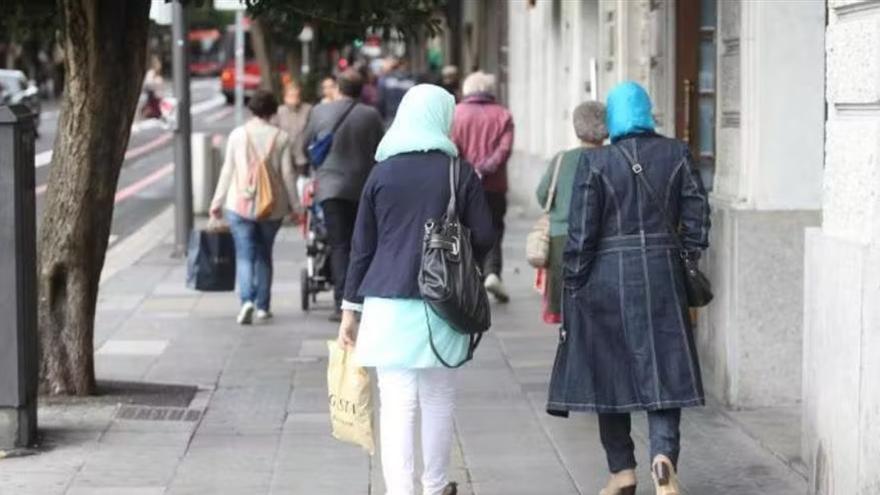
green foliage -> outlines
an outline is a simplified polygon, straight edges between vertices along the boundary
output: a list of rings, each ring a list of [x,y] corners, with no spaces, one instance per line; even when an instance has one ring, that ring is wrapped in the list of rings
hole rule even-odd
[[[273,36],[280,36],[279,41],[285,44],[292,43],[305,24],[309,24],[316,28],[318,44],[347,43],[363,36],[369,28],[390,37],[394,32],[409,38],[419,34],[434,35],[440,33],[441,25],[436,13],[446,5],[446,0],[244,0],[251,15],[262,19],[272,26]]]
[[[20,43],[32,40],[52,40],[56,31],[62,25],[56,0],[12,0],[8,5],[4,5],[0,14],[0,41],[11,41]]]
[[[190,2],[192,5],[189,11],[189,24],[191,29],[206,28],[221,28],[234,23],[235,15],[233,11],[220,11],[213,9],[213,2]]]

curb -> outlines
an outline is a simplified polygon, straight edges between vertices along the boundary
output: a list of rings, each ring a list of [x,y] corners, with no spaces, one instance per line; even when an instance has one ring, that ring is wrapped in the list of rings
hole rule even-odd
[[[142,227],[111,248],[107,253],[100,279],[101,285],[123,270],[133,265],[170,236],[173,230],[173,217],[174,209],[173,205],[169,205]]]

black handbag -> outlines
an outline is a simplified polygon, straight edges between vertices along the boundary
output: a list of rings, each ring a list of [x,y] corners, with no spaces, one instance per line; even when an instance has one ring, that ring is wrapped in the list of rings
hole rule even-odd
[[[684,274],[684,283],[689,307],[703,307],[708,305],[714,298],[709,279],[703,274],[698,265],[698,260],[692,253],[685,249],[680,237],[678,229],[672,222],[663,203],[659,201],[652,187],[643,174],[643,167],[628,151],[619,144],[614,144],[615,148],[619,150],[631,167],[632,171],[643,186],[651,201],[658,207],[662,214],[667,228],[672,235],[679,252],[682,264],[682,270]]]
[[[188,247],[187,266],[187,287],[200,291],[211,292],[225,292],[235,290],[236,270],[235,249],[232,235],[228,230],[206,230],[192,230]]]
[[[440,363],[449,368],[457,368],[471,360],[484,332],[491,326],[491,313],[481,271],[472,251],[470,230],[460,222],[456,207],[457,188],[461,165],[458,160],[452,158],[449,166],[450,198],[445,215],[440,220],[430,219],[425,223],[424,231],[422,260],[418,282],[421,295],[424,301],[431,348]],[[467,355],[459,364],[449,364],[440,356],[434,344],[428,311],[429,307],[459,333],[469,336],[469,347]]]

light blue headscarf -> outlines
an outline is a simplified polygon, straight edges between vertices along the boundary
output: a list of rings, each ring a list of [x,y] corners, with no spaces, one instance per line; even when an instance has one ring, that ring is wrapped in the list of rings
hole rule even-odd
[[[451,156],[458,156],[458,150],[450,138],[455,104],[454,97],[441,87],[428,84],[419,84],[408,90],[402,98],[393,122],[378,146],[375,156],[377,162],[383,161],[392,156],[402,153],[435,150],[442,151]]]
[[[607,127],[612,142],[625,135],[635,133],[654,132],[655,124],[652,113],[652,104],[648,94],[638,83],[628,81],[619,84],[612,89],[607,98],[606,108],[607,114]]]

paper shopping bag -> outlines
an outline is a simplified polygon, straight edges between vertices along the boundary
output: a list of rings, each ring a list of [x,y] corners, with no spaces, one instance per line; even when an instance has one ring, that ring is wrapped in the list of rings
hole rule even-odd
[[[366,369],[355,365],[353,361],[353,351],[341,348],[336,341],[328,341],[329,358],[328,369],[328,393],[332,430],[332,434],[336,439],[361,446],[372,455],[374,451],[372,390],[369,375]]]

